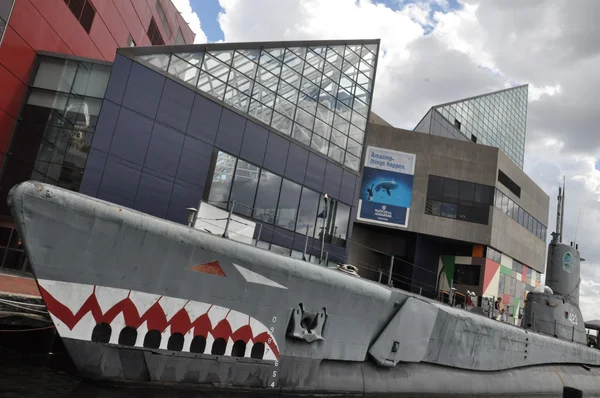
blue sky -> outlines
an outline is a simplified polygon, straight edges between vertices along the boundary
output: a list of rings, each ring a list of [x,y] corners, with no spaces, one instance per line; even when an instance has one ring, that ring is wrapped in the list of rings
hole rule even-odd
[[[191,0],[190,2],[192,8],[199,16],[202,29],[207,36],[209,42],[213,42],[224,39],[223,33],[221,30],[218,20],[218,14],[222,9],[219,4],[219,0]]]
[[[224,36],[218,21],[218,13],[222,11],[218,0],[191,0],[192,9],[199,15],[202,29],[207,36],[209,42],[213,42],[224,39]],[[418,0],[375,0],[375,3],[384,4],[392,9],[399,9],[406,4],[420,1]],[[448,0],[451,9],[457,9],[461,7],[457,0]],[[432,7],[432,13],[436,11],[443,11],[436,3]]]

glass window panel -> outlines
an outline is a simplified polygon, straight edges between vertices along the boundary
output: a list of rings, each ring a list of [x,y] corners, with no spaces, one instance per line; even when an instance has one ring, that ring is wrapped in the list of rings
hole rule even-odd
[[[233,179],[234,172],[237,159],[235,157],[220,151],[219,150],[217,157],[211,185],[208,200],[209,204],[227,209],[227,204]]]
[[[342,75],[341,71],[328,62],[326,62],[323,71],[323,75],[328,78],[332,80],[334,83],[338,84],[340,80],[341,75]]]
[[[295,121],[299,123],[305,127],[312,130],[314,123],[315,118],[311,115],[303,110],[299,108],[296,110]]]
[[[242,50],[236,50],[236,55],[241,54],[251,60],[251,61],[258,62],[258,61],[260,54],[260,50],[258,49],[244,49]]]
[[[321,57],[325,57],[326,51],[327,51],[327,47],[325,46],[320,46],[316,47],[311,47],[308,49]]]
[[[301,75],[297,73],[292,69],[286,65],[284,65],[282,69],[282,71],[281,78],[291,85],[296,88],[299,88],[301,83]]]
[[[301,186],[288,180],[284,179],[281,188],[281,192],[277,209],[276,225],[291,230],[295,230],[296,224],[296,217],[300,198]]]
[[[458,199],[459,195],[459,181],[451,179],[445,179],[444,186],[443,196],[449,198],[453,198]]]
[[[441,206],[441,216],[443,217],[452,218],[456,218],[457,209],[457,205],[448,203],[442,203]]]
[[[495,194],[495,207],[498,207],[496,208],[501,209],[502,198],[503,196],[502,192],[496,189]]]
[[[300,91],[300,97],[299,95],[298,105],[311,114],[315,114],[317,105],[317,102],[314,94],[310,94],[302,91]]]
[[[257,65],[253,62],[239,53],[236,53],[233,60],[233,67],[237,70],[250,78],[254,78],[257,69]]]
[[[292,52],[288,49],[286,52],[284,60],[285,65],[286,65],[290,68],[299,73],[302,73],[302,71],[304,67],[304,62],[299,56]]]
[[[277,76],[281,73],[281,62],[267,53],[267,52],[263,51],[260,58],[260,65],[267,70]]]
[[[365,130],[367,122],[367,119],[363,117],[359,114],[357,112],[353,112],[351,122],[358,127],[363,131]]]
[[[356,46],[352,45],[353,46],[347,46],[346,50],[344,54],[344,57],[347,62],[352,65],[358,65],[360,58],[359,53],[360,55],[362,48],[361,50],[360,46]]]
[[[329,142],[324,138],[315,133],[315,134],[312,135],[311,147],[315,149],[321,153],[325,155],[327,155],[329,146]]]
[[[322,73],[318,71],[314,68],[310,66],[306,66],[304,70],[303,75],[305,78],[316,86],[320,86],[320,85],[322,81]],[[314,86],[313,88],[312,86],[311,90],[315,90]]]
[[[373,78],[374,73],[374,69],[372,66],[365,62],[361,62],[359,65],[359,71],[363,74],[369,79],[372,80]]]
[[[296,232],[303,234],[306,234],[306,226],[309,225],[309,231],[308,236],[313,236],[315,227],[318,206],[320,197],[319,193],[304,187],[302,191],[296,227]]]
[[[319,119],[320,118],[316,118],[315,121],[315,125],[313,131],[328,140],[330,137],[332,127]]]
[[[331,65],[337,69],[341,69],[343,63],[343,59],[340,53],[336,52],[335,48],[330,48],[327,53],[326,59]]]
[[[325,60],[310,49],[307,51],[306,58],[306,63],[310,65],[311,67],[317,69],[315,70],[322,71],[323,69]],[[306,74],[306,69],[305,67],[305,73],[303,74]]]
[[[432,175],[429,175],[428,180],[428,186],[427,195],[440,196],[444,195],[443,194],[444,184],[445,178]]]
[[[356,82],[360,85],[366,88],[370,91],[370,85],[371,81],[367,76],[362,73],[358,73],[356,76]]]
[[[302,59],[304,59],[307,49],[306,47],[289,47],[286,49],[293,52],[297,55]]]
[[[227,65],[230,65],[233,57],[233,50],[226,50],[224,51],[212,51],[211,50],[210,55],[215,58]]]
[[[522,208],[520,207],[518,207],[517,213],[518,211],[517,218],[517,222],[521,225],[525,224],[524,223],[524,212]]]
[[[170,65],[169,63],[168,73],[189,84],[196,86],[200,72],[198,68],[183,60],[175,56],[172,55]]]
[[[137,58],[162,70],[166,72],[168,65],[170,56],[166,54],[151,54],[153,55],[138,56]]]
[[[375,44],[368,44],[370,45],[365,45],[363,48],[363,50],[361,53],[363,59],[368,60],[368,53],[364,51],[365,48],[367,50],[372,54],[373,60],[377,51],[377,45]]]
[[[293,119],[295,115],[295,112],[297,108],[291,103],[279,96],[276,97],[275,105],[274,109],[278,112],[287,117],[291,119]]]
[[[335,95],[336,94],[338,89],[338,85],[331,80],[331,79],[327,77],[323,77],[321,84],[322,89],[326,92],[330,94]]]
[[[333,123],[334,114],[332,110],[329,109],[334,109],[334,107],[329,108],[330,104],[328,101],[324,101],[324,106],[320,102],[317,107],[317,112],[316,116],[323,120],[324,121],[329,124]]]
[[[475,184],[470,182],[464,181],[460,181],[459,192],[459,199],[463,201],[472,201],[474,200],[475,192]]]
[[[367,104],[371,103],[370,102],[370,95],[365,89],[360,86],[357,86],[355,90],[355,97]]]
[[[292,137],[298,141],[306,145],[310,145],[311,139],[311,131],[308,129],[298,124],[294,124],[293,130],[292,133]]]
[[[201,67],[204,56],[204,52],[200,52],[196,53],[179,53],[173,54],[189,63],[198,67]]]
[[[347,152],[346,155],[345,162],[345,166],[355,171],[358,171],[359,167],[359,157],[353,155]]]
[[[235,89],[228,85],[225,95],[224,101],[227,103],[244,112],[247,112],[249,104],[250,98],[239,91]]]
[[[511,199],[504,195],[503,195],[501,207],[501,209],[506,215],[508,212],[509,202],[511,202]]]
[[[267,48],[269,49],[265,49],[271,56],[280,61],[282,62],[285,49],[283,48]]]
[[[325,91],[321,90],[319,98],[319,103],[323,106],[330,110],[334,110],[335,108],[336,101],[334,97],[325,92]]]
[[[75,61],[44,57],[40,57],[39,66],[34,79],[33,86],[35,87],[47,89],[55,91],[70,92],[77,72],[77,62]]]
[[[336,104],[336,114],[342,116],[345,120],[350,120],[351,116],[351,109],[343,103],[338,100]]]
[[[310,95],[314,98],[318,97],[320,91],[318,86],[314,84],[308,79],[304,76],[302,79],[301,87],[301,91],[302,91]]]
[[[76,77],[72,88],[72,92],[81,95],[103,98],[105,93],[112,67],[104,65],[94,64],[79,62]]]
[[[357,70],[358,63],[353,63],[347,60],[345,60],[343,64],[342,70],[344,74],[345,74],[351,79],[354,81],[358,80],[357,79],[358,69]]]
[[[256,80],[264,86],[273,91],[276,91],[279,80],[278,77],[264,69],[259,67],[257,73]]]
[[[335,145],[331,144],[329,150],[329,157],[334,160],[340,163],[343,163],[344,151],[342,148],[338,147]]]
[[[362,49],[360,52],[360,57],[371,65],[375,65],[375,53],[376,49],[373,49],[373,51],[371,51],[365,46],[364,45]]]
[[[342,148],[345,148],[347,144],[347,136],[344,134],[334,129],[335,130],[332,130],[331,138],[331,142],[336,145]]]
[[[286,99],[294,104],[298,103],[297,102],[298,96],[299,94],[297,89],[296,89],[291,85],[282,80],[279,83],[279,85],[277,93]]]
[[[338,130],[344,133],[344,134],[348,134],[349,129],[350,125],[348,121],[342,118],[340,115],[336,114],[334,118],[333,127]]]
[[[273,107],[275,99],[275,94],[271,91],[267,89],[259,84],[255,84],[253,89],[252,98],[261,102],[269,107]]]
[[[442,203],[438,201],[431,201],[431,214],[433,215],[440,216],[441,214],[441,205]]]
[[[344,246],[346,240],[350,215],[350,207],[347,205],[338,201],[335,207],[335,219],[332,236],[331,242],[335,245],[340,246]]]
[[[248,113],[268,125],[270,124],[272,115],[273,113],[272,109],[267,106],[260,103],[254,100],[252,100],[250,104]]]
[[[338,99],[342,96],[351,96],[353,92],[353,90],[356,84],[345,75],[342,75],[340,79],[339,86],[348,92],[342,94],[338,94]]]
[[[364,131],[353,125],[350,126],[349,137],[362,144],[364,139]]]
[[[65,122],[67,127],[72,130],[83,131],[93,131],[96,125],[101,105],[101,100],[92,98],[84,98],[77,96],[68,96],[67,102],[62,121]]]
[[[271,123],[271,126],[275,128],[281,132],[286,135],[290,135],[291,134],[292,124],[292,120],[289,119],[276,112],[274,112]]]
[[[362,148],[362,146],[358,143],[350,139],[349,141],[348,139],[347,151],[354,155],[354,156],[359,157],[361,156]]]
[[[228,85],[233,87],[237,90],[248,96],[251,95],[252,90],[252,86],[254,82],[245,75],[236,70],[232,69],[229,75]]]
[[[207,54],[204,59],[202,70],[223,81],[227,80],[230,68],[226,65],[221,62],[217,59]]]
[[[231,191],[231,200],[235,200],[237,202],[234,208],[234,211],[239,214],[250,217],[252,213],[252,209],[257,188],[260,168],[240,159],[237,163],[236,169]]]
[[[274,174],[263,169],[261,172],[254,207],[253,218],[254,218],[266,223],[273,224],[275,220],[276,211],[282,178]]]
[[[317,117],[321,119],[327,123],[327,124],[331,124],[333,123],[334,113],[328,109],[319,104],[317,108]]]
[[[338,45],[336,46],[331,46],[327,49],[330,50],[341,56],[343,56],[345,51],[345,46],[343,45]],[[328,51],[327,56],[329,57],[331,53],[331,52]]]
[[[475,190],[475,201],[479,203],[492,204],[493,202],[493,187],[477,184]]]

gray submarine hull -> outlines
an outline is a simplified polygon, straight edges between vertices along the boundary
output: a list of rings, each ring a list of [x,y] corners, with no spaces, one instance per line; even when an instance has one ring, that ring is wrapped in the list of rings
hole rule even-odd
[[[569,319],[559,321],[565,330],[570,330],[570,341],[503,323],[476,314],[334,270],[276,254],[43,183],[25,182],[12,188],[8,201],[41,293],[56,328],[80,373],[85,377],[121,383],[143,383],[147,385],[251,391],[267,394],[294,394],[299,393],[412,396],[562,396],[564,386],[578,388],[587,396],[600,396],[600,351],[576,342],[585,338],[585,329],[569,327]]]

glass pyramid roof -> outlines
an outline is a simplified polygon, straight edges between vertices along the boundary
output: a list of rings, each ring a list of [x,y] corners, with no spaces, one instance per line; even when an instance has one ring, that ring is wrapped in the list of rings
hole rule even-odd
[[[432,107],[440,113],[464,135],[469,139],[475,138],[477,143],[493,146],[503,150],[519,167],[523,167],[526,130],[526,125],[528,98],[528,84],[516,87]]]
[[[371,103],[379,44],[379,40],[360,41],[298,42],[191,45],[120,49],[121,53],[130,56],[139,62],[160,70],[220,101],[262,122],[276,130],[338,162],[355,171],[359,170],[366,126]]]

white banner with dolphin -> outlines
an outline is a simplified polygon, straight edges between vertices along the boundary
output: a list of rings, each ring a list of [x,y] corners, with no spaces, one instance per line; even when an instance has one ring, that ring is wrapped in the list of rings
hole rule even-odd
[[[382,225],[394,228],[407,228],[408,224],[413,184],[416,155],[398,151],[368,146],[366,151],[357,216],[358,221]]]

